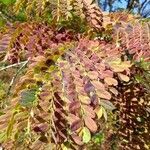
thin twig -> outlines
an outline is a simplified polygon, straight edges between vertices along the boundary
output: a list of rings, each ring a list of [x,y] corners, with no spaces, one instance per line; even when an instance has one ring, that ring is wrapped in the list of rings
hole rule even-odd
[[[28,63],[29,60],[28,60],[26,61],[25,61],[18,63],[7,66],[0,69],[0,71],[1,71],[14,67],[19,65]]]
[[[14,83],[17,76],[20,72],[27,64],[29,62],[29,58],[28,60],[21,63],[19,63],[24,65],[20,66],[22,67],[18,69],[20,70],[17,70],[16,74],[14,75],[9,85],[9,86],[8,90],[7,95],[9,95],[12,87]]]

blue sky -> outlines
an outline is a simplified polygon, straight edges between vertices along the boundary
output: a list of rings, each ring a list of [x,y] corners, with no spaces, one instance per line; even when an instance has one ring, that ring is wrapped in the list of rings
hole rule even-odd
[[[113,5],[113,10],[117,9],[118,8],[124,8],[122,9],[126,8],[127,4],[127,1],[125,0],[116,0],[116,1]],[[149,0],[149,4],[147,4],[145,10],[144,8],[144,12],[148,12],[147,13],[149,12],[150,14],[150,0]],[[137,12],[137,8],[135,8],[134,10],[135,14]],[[139,0],[140,1],[140,5],[144,0]],[[99,0],[103,3],[105,0]],[[107,7],[106,11],[107,11],[110,9]]]

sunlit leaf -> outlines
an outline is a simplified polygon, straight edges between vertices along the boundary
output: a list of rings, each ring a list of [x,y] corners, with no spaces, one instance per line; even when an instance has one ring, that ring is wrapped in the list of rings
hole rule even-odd
[[[91,134],[88,128],[84,127],[83,127],[82,131],[83,135],[82,138],[84,143],[88,143],[91,139]]]
[[[118,91],[113,87],[110,87],[109,89],[116,97],[118,95]]]
[[[94,142],[94,143],[98,143],[96,144],[101,143],[104,141],[104,134],[102,133],[98,133],[94,135],[92,139]]]
[[[95,80],[91,81],[91,82],[93,85],[97,90],[101,90],[105,89],[105,88],[104,84],[99,81]]]
[[[128,76],[121,73],[118,73],[119,78],[123,81],[128,82],[130,79]]]
[[[100,119],[103,115],[103,111],[102,107],[98,107],[95,109],[98,119]]]
[[[106,99],[109,100],[111,99],[111,95],[108,91],[104,90],[97,90],[96,93],[99,97],[100,98]]]
[[[88,96],[80,95],[78,97],[80,101],[84,104],[90,104],[91,102],[90,98]]]
[[[107,117],[108,119],[107,114],[107,113],[105,109],[105,108],[102,107],[103,113],[103,115],[106,121],[107,121]]]
[[[97,126],[96,122],[91,118],[89,117],[84,117],[85,125],[89,128],[91,132],[96,132],[98,127]]]
[[[87,73],[89,74],[88,75],[91,80],[98,79],[99,74],[97,74],[99,73],[95,71],[91,71]]]
[[[3,132],[1,133],[0,134],[0,143],[1,143],[6,140],[7,136],[6,138],[6,134],[7,133]]]
[[[107,77],[104,79],[105,83],[109,84],[107,85],[112,85],[117,86],[118,85],[118,81],[115,79],[110,77]]]
[[[87,105],[82,105],[83,111],[84,111],[84,115],[89,117],[94,118],[95,117],[95,113],[92,107]]]
[[[111,67],[114,72],[123,72],[123,71],[128,69],[133,65],[129,62],[131,61],[126,61],[122,62],[121,59],[118,58],[118,59],[113,60],[109,62],[110,67]]]
[[[15,2],[17,0],[0,0],[0,2],[1,2],[6,5],[9,5]]]

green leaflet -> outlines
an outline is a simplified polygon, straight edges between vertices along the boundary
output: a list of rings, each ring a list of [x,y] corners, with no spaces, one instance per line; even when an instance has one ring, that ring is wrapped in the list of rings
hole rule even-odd
[[[3,132],[1,133],[0,134],[0,143],[1,143],[6,140],[6,134],[7,133]]]
[[[88,143],[91,139],[91,134],[88,128],[84,127],[82,130],[83,134],[82,138],[84,143]]]
[[[0,3],[2,3],[6,5],[8,5],[12,4],[16,2],[16,0],[0,0]]]
[[[11,136],[13,128],[13,126],[15,122],[14,118],[16,113],[14,112],[9,122],[6,133],[8,139],[10,136]]]
[[[100,102],[99,102],[101,106],[102,106],[106,109],[111,111],[117,108],[115,108],[115,107],[110,101],[106,100],[100,100]]]
[[[37,99],[36,94],[36,90],[34,89],[30,89],[32,90],[24,90],[21,92],[20,101],[21,106],[28,107],[32,107],[36,101],[36,97]]]
[[[95,134],[92,139],[94,143],[102,143],[104,139],[104,133],[97,133],[99,134]]]

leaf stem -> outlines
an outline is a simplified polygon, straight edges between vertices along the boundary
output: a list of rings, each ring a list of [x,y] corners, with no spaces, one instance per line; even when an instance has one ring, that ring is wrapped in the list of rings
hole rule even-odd
[[[2,71],[16,66],[24,64],[23,65],[23,66],[27,64],[29,60],[25,61],[18,63],[13,64],[2,68],[0,68],[0,71]]]

